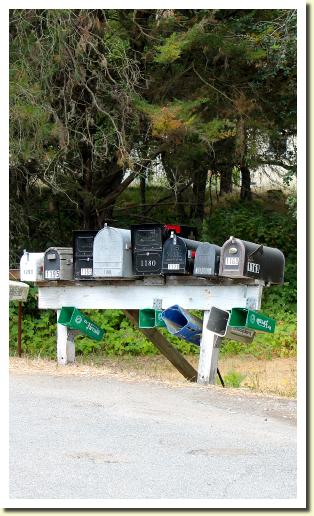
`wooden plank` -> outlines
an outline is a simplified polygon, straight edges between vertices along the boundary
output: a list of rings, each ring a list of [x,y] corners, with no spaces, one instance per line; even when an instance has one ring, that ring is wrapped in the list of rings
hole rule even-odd
[[[174,366],[184,377],[190,381],[195,382],[197,377],[197,372],[174,346],[156,329],[150,329],[138,328],[159,350]],[[124,310],[125,314],[134,325],[138,326],[138,322],[139,316],[138,310]]]
[[[38,305],[40,309],[60,309],[64,306],[74,306],[79,309],[134,309],[153,308],[154,299],[161,299],[164,309],[178,303],[185,309],[193,309],[208,310],[213,306],[223,309],[228,310],[234,307],[246,307],[247,298],[256,299],[256,309],[259,309],[260,290],[263,288],[258,285],[205,285],[201,286],[187,285],[155,285],[145,286],[143,283],[139,285],[135,283],[131,285],[120,282],[113,285],[88,282],[88,285],[81,285],[82,281],[79,285],[72,284],[64,285],[42,286],[38,283]]]
[[[12,280],[20,280],[20,269],[9,269],[9,279]]]
[[[59,365],[65,365],[69,363],[73,363],[75,360],[75,346],[74,337],[76,333],[72,330],[70,330],[65,326],[57,323],[57,361]],[[57,321],[60,314],[60,310],[57,310]]]
[[[220,346],[222,337],[220,337],[215,334],[207,329],[207,324],[210,312],[209,310],[204,312],[202,337],[200,347],[200,355],[199,359],[198,370],[197,383],[204,384],[215,384],[215,380],[218,366],[219,346]]]

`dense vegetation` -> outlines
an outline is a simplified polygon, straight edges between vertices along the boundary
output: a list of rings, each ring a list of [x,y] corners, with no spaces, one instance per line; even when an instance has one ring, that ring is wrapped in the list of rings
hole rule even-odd
[[[167,221],[196,224],[202,238],[221,244],[230,234],[280,248],[287,257],[286,286],[265,289],[264,308],[280,322],[275,337],[259,336],[251,349],[257,356],[295,353],[296,247],[295,196],[283,197],[256,196],[251,189],[251,173],[257,169],[263,174],[280,170],[287,185],[296,173],[296,9],[158,9],[129,10],[11,9],[10,14],[10,267],[17,267],[23,249],[41,251],[52,245],[71,245],[71,230],[83,228],[98,229],[106,222],[127,228],[133,222]],[[125,319],[121,312],[109,311],[92,315],[107,331],[105,339],[99,345],[80,337],[77,349],[83,353],[99,349],[109,353],[154,353],[154,349]],[[24,341],[30,353],[55,353],[54,313],[38,313],[34,291],[25,308]],[[16,343],[16,308],[11,305],[11,349]],[[243,345],[225,343],[225,351],[242,352]],[[181,341],[178,345],[186,352],[198,351]]]

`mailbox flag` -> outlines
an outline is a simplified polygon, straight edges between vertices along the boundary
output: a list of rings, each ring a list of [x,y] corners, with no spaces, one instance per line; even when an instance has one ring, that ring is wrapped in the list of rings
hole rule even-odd
[[[164,321],[169,332],[174,335],[196,345],[200,345],[200,341],[202,333],[202,320],[192,315],[186,310],[177,305],[173,305],[167,309],[162,312],[161,316]]]

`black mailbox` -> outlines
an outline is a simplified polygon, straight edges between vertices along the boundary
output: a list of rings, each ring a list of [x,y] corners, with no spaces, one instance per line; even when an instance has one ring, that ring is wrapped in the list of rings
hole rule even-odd
[[[231,236],[223,245],[221,251],[221,256],[219,274],[221,276],[233,278],[253,278],[265,281],[266,284],[282,284],[284,280],[284,273],[285,259],[283,254],[280,250],[255,243],[245,241]]]
[[[173,231],[171,235],[165,242],[163,247],[162,262],[162,274],[188,274],[193,272],[193,267],[196,249],[200,243],[198,242],[177,236]]]
[[[73,265],[74,279],[82,280],[83,279],[93,279],[93,246],[94,238],[98,231],[96,230],[74,230],[73,233]]]
[[[221,248],[217,245],[204,242],[199,245],[196,251],[195,258],[193,274],[197,276],[207,277],[208,276],[214,276],[218,275],[219,271],[219,267]]]
[[[162,273],[162,260],[163,246],[165,241],[173,233],[182,236],[195,238],[197,228],[190,226],[175,224],[140,224],[140,225],[131,225],[131,236],[133,259],[133,273],[136,275],[158,275]]]
[[[133,273],[136,275],[155,275],[161,274],[162,252],[163,242],[166,236],[166,231],[164,225],[160,224],[145,224],[141,225],[131,225],[131,237],[133,260]]]

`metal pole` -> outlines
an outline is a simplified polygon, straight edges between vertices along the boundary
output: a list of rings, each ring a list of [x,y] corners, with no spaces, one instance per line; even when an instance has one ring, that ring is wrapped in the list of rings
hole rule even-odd
[[[22,351],[22,304],[20,301],[18,304],[18,356],[21,357]]]
[[[218,368],[217,369],[217,373],[220,381],[222,385],[222,387],[225,387],[225,385],[221,374]]]

